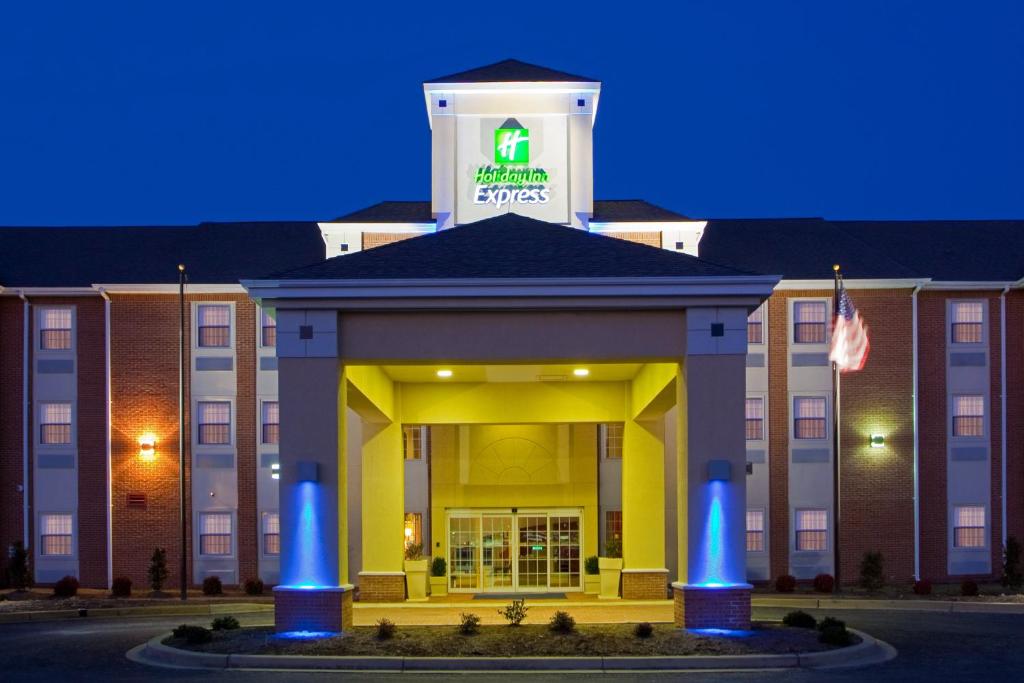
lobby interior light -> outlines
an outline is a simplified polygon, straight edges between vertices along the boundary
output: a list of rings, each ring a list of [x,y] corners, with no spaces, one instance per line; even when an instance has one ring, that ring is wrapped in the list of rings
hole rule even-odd
[[[453,371],[450,369],[440,369],[436,371],[437,377],[442,378],[449,378],[453,376]]]
[[[577,368],[573,370],[574,376],[579,377],[587,377],[590,373],[589,369],[585,368]]]
[[[148,462],[155,460],[156,438],[152,433],[146,433],[139,437],[138,441],[139,445],[139,456],[141,460]]]
[[[271,470],[272,474],[271,475],[272,479],[276,480],[280,479],[280,463],[273,463],[271,466]]]
[[[884,435],[880,434],[871,434],[870,436],[869,443],[871,448],[883,448],[885,445],[885,439]]]

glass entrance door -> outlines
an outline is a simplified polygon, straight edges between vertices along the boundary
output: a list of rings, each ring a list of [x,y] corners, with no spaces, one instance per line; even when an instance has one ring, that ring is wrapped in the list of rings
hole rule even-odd
[[[534,590],[548,587],[548,520],[546,515],[518,515],[518,588],[524,590]]]
[[[482,590],[487,591],[508,591],[514,589],[514,573],[512,565],[512,556],[514,517],[510,515],[482,515]]]

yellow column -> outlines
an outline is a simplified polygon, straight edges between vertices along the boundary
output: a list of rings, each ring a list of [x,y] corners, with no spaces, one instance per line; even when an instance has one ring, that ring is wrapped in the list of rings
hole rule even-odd
[[[622,472],[622,500],[623,548],[624,570],[652,569],[663,570],[665,566],[664,555],[665,548],[664,527],[664,449],[662,423],[655,420],[641,422],[627,419],[624,426]]]
[[[385,423],[363,423],[361,496],[362,500],[362,568],[359,579],[361,599],[367,602],[394,602],[405,600],[405,579],[403,569],[404,495],[404,467],[401,422],[397,420]]]

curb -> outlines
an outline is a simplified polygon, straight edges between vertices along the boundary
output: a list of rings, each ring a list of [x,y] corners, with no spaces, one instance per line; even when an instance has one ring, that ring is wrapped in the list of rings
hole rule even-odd
[[[790,598],[760,597],[754,596],[751,605],[756,608],[787,608],[848,610],[882,610],[954,613],[999,613],[1024,614],[1024,603],[975,602],[959,601],[892,600],[819,598]]]
[[[29,612],[16,612],[0,614],[0,624],[92,618],[139,617],[162,616],[213,616],[225,614],[273,613],[273,604],[243,603],[208,603],[200,605],[183,605],[82,609],[53,610]]]
[[[817,670],[858,668],[888,661],[897,656],[895,648],[858,630],[848,629],[861,638],[861,643],[836,650],[803,654],[708,656],[594,657],[490,657],[469,658],[449,657],[386,657],[218,654],[194,652],[168,646],[161,643],[170,633],[157,636],[129,651],[127,659],[145,665],[179,669],[315,670],[403,672],[514,671],[581,671],[604,672],[642,671],[727,670],[763,670],[800,668]]]

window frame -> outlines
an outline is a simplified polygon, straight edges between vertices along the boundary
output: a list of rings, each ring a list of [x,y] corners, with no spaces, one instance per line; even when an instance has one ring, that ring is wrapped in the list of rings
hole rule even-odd
[[[258,307],[259,313],[257,317],[257,321],[259,345],[260,349],[276,349],[277,330],[276,315],[276,308],[262,307]],[[267,330],[273,330],[273,335],[274,339],[272,344],[266,344]],[[264,316],[268,317],[273,323],[273,325],[266,325]]]
[[[279,448],[280,442],[280,403],[278,399],[260,399],[260,432],[259,436],[260,440],[259,446],[263,447]],[[267,422],[266,417],[266,411],[268,404],[275,404],[277,407],[277,422]],[[268,426],[276,427],[276,440],[272,441],[267,441],[267,430]]]
[[[432,445],[432,431],[430,425],[418,424],[402,424],[403,460],[409,462],[427,462],[430,460]],[[411,457],[409,451],[410,444],[413,444],[413,449]],[[419,454],[417,458],[417,445],[418,443]]]
[[[192,346],[197,355],[234,355],[236,341],[236,316],[235,303],[230,301],[199,301],[192,304]],[[228,340],[225,346],[209,346],[201,344],[201,329],[208,327],[220,328],[225,326],[200,326],[200,309],[207,307],[226,307],[228,311]]]
[[[623,454],[624,434],[624,422],[612,422],[610,423],[600,423],[597,425],[598,433],[598,456],[600,460],[611,460],[621,462]],[[617,456],[612,454],[617,452]]]
[[[791,440],[798,442],[820,442],[827,441],[830,437],[831,433],[829,397],[821,394],[807,393],[809,394],[796,394],[792,395],[790,403],[791,418],[790,420]],[[797,402],[800,400],[820,400],[823,404],[823,417],[798,417]],[[798,435],[798,420],[823,420],[822,436],[804,437]]]
[[[43,355],[74,354],[76,347],[76,307],[69,305],[43,305],[37,307],[35,318],[35,351]],[[69,328],[43,328],[43,321],[47,311],[65,311],[69,311]],[[49,331],[68,331],[68,346],[64,348],[47,348],[43,346],[44,332]]]
[[[793,514],[793,549],[794,553],[825,553],[830,551],[832,542],[831,535],[831,514],[827,507],[802,507],[800,508],[795,508]],[[822,512],[824,515],[824,527],[811,529],[799,529],[800,516],[802,512]],[[812,533],[816,534],[820,533],[824,533],[824,547],[820,548],[801,548],[801,533]]]
[[[36,432],[36,446],[42,449],[61,449],[65,450],[74,449],[77,437],[75,423],[75,402],[68,400],[49,400],[38,402],[38,428]],[[68,405],[69,422],[65,423],[44,422],[45,407],[49,405]],[[64,442],[48,442],[43,440],[44,429],[48,426],[63,426],[67,425],[68,440]]]
[[[233,558],[236,554],[236,545],[235,532],[237,525],[233,511],[227,510],[204,510],[197,512],[196,531],[196,550],[200,558]],[[228,533],[204,533],[203,519],[208,516],[223,516],[229,520],[230,528]],[[214,553],[204,552],[203,542],[205,537],[220,537],[228,537],[228,553]]]
[[[987,321],[988,321],[987,303],[986,299],[952,299],[948,301],[947,311],[946,334],[948,343],[951,349],[973,348],[984,347],[988,341]],[[955,311],[958,305],[966,305],[977,304],[981,309],[981,322],[955,323]],[[979,340],[962,342],[955,340],[955,330],[957,325],[979,325]]]
[[[194,403],[193,438],[197,448],[222,448],[235,446],[235,405],[233,399],[218,397],[204,397],[196,399]],[[228,405],[228,440],[224,442],[205,442],[201,441],[202,427],[206,425],[221,425],[225,423],[201,423],[201,405],[205,403],[223,403]]]
[[[36,536],[38,545],[38,551],[37,555],[41,561],[58,560],[65,560],[77,558],[76,516],[74,512],[64,511],[40,511],[37,516]],[[44,519],[49,516],[56,516],[67,517],[70,521],[70,534],[44,534]],[[45,544],[44,539],[51,537],[67,537],[69,541],[69,553],[44,553]]]
[[[958,441],[969,440],[984,440],[988,438],[988,427],[987,423],[989,403],[985,394],[967,394],[957,393],[951,395],[949,413],[949,437]],[[957,408],[959,398],[981,398],[981,415],[969,414],[957,415]],[[977,420],[980,419],[980,434],[958,434],[958,420]]]
[[[613,527],[612,520],[616,520],[614,526],[618,530],[617,539],[621,543],[623,539],[623,530],[622,526],[623,514],[621,509],[606,509],[603,516],[604,528],[604,534],[603,543],[601,549],[604,550],[608,542],[614,538],[611,533]]]
[[[747,316],[747,342],[748,346],[763,346],[765,343],[765,335],[767,311],[767,302],[764,302]],[[752,324],[757,327],[757,335],[758,339],[755,341],[751,341]],[[755,316],[759,316],[759,320],[752,320]]]
[[[951,520],[950,524],[951,534],[950,542],[952,550],[961,551],[987,551],[990,545],[989,536],[989,523],[990,523],[988,506],[981,504],[965,504],[961,505],[953,505],[951,509]],[[982,525],[957,526],[958,511],[966,509],[977,509],[981,511],[982,517]],[[980,530],[982,545],[957,545],[957,530]]]
[[[788,333],[790,346],[804,347],[825,346],[829,344],[831,339],[830,319],[831,305],[831,298],[822,297],[818,298],[799,298],[790,300]],[[823,322],[803,323],[798,323],[797,318],[798,305],[809,304],[822,305],[824,309],[824,317]],[[823,329],[823,339],[819,341],[798,341],[797,336],[797,324],[804,325],[821,325]]]
[[[280,557],[280,514],[278,510],[266,510],[261,513],[260,520],[260,544],[261,554],[266,557]],[[267,520],[272,516],[276,516],[277,522],[277,532],[268,532],[267,527]],[[268,546],[268,537],[276,537],[277,552],[271,552],[267,550]]]
[[[767,441],[766,420],[766,400],[764,394],[748,395],[745,396],[744,408],[745,410],[745,441],[749,443],[761,443]],[[759,418],[750,418],[747,412],[747,406],[749,401],[758,401],[760,405],[760,410],[761,414]],[[759,428],[760,436],[752,439],[749,435],[750,422],[755,420],[759,423]]]
[[[765,553],[767,549],[766,537],[767,538],[765,509],[761,507],[747,509],[745,515],[745,549],[748,554],[759,553]],[[758,514],[760,518],[761,530],[751,530],[749,525],[751,513]],[[750,549],[751,534],[759,534],[760,548],[754,549]]]

